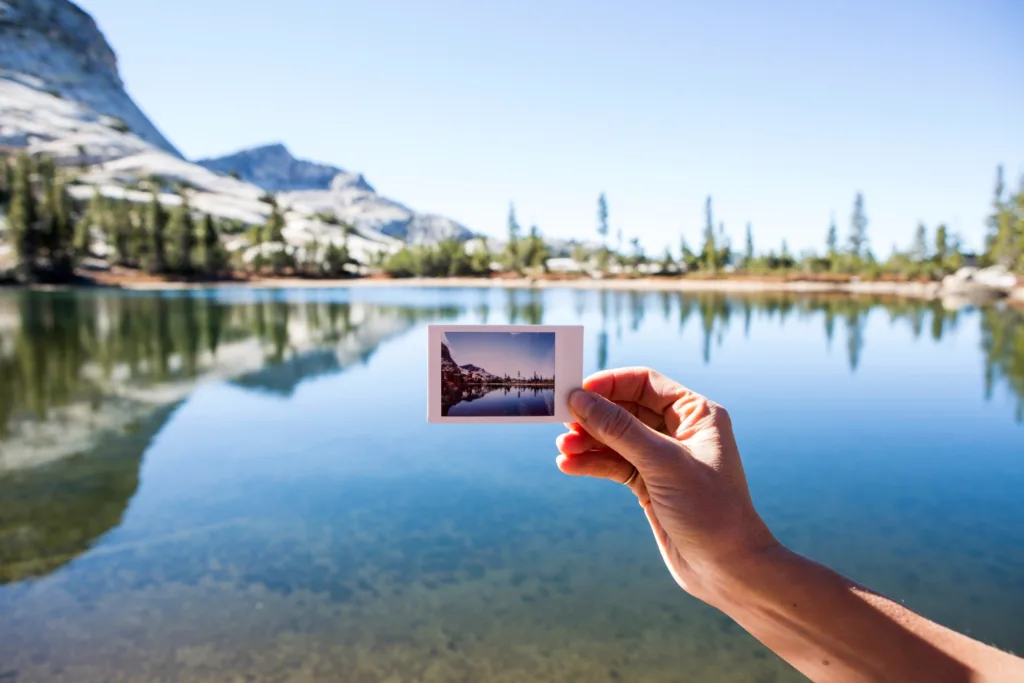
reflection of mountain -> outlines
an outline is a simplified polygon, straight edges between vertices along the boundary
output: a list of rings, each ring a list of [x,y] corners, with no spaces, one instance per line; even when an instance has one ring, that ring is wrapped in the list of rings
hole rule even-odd
[[[0,584],[46,574],[70,561],[90,547],[96,539],[118,525],[130,499],[135,493],[142,456],[151,439],[162,427],[175,408],[171,406],[156,411],[129,433],[104,440],[96,449],[40,467],[11,472],[0,477]]]
[[[121,433],[162,407],[185,399],[201,381],[237,379],[239,386],[288,394],[305,378],[339,371],[366,360],[382,342],[404,332],[421,320],[452,315],[457,309],[419,309],[363,303],[271,300],[231,304],[200,296],[124,296],[21,293],[0,298],[0,455],[0,473],[45,464],[91,449],[106,436]]]

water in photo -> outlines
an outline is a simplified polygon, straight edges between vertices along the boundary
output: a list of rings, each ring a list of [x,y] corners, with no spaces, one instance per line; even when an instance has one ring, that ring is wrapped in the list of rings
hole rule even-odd
[[[441,344],[441,389],[442,417],[489,417],[554,416],[555,362],[555,332],[459,332],[449,331],[443,336]]]

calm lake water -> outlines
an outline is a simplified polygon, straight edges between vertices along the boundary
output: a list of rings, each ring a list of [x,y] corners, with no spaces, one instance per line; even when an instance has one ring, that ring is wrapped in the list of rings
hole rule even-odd
[[[554,390],[524,387],[499,387],[486,392],[480,397],[457,403],[449,408],[448,416],[459,417],[494,416],[554,416]]]
[[[1024,648],[1024,312],[847,299],[550,291],[356,289],[307,291],[224,290],[192,294],[0,293],[0,679],[3,683],[151,681],[467,681],[789,681],[802,679],[722,615],[683,594],[668,577],[633,495],[613,483],[565,478],[554,466],[556,425],[429,425],[425,422],[427,322],[585,324],[587,368],[649,364],[728,406],[733,417],[755,501],[776,534],[786,543],[956,629],[1021,654]]]

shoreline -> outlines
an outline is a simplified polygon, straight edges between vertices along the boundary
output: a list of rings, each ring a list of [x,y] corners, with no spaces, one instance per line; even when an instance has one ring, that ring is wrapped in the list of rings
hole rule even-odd
[[[228,288],[277,289],[394,288],[484,288],[514,290],[560,289],[631,291],[712,292],[739,294],[781,293],[891,296],[931,301],[947,298],[977,298],[994,300],[1005,297],[1014,304],[1024,304],[1024,287],[1018,286],[1007,294],[993,290],[979,290],[972,292],[944,290],[940,282],[913,282],[867,281],[846,282],[803,280],[781,280],[734,278],[713,279],[669,278],[599,279],[586,278],[558,279],[454,277],[450,278],[372,278],[315,279],[281,277],[246,280],[199,282],[132,280],[109,282],[97,281],[95,289],[120,289],[128,291],[177,291]],[[94,288],[77,285],[35,285],[26,288],[43,291],[58,291]]]

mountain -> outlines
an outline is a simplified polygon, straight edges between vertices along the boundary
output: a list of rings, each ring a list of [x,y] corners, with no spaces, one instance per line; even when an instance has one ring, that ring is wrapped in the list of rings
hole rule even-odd
[[[60,166],[81,169],[69,191],[76,200],[86,202],[97,188],[104,196],[141,203],[149,201],[151,180],[159,181],[159,201],[169,208],[180,204],[179,187],[188,188],[190,205],[197,211],[246,226],[266,223],[271,206],[263,200],[267,193],[276,193],[286,224],[282,234],[290,249],[298,249],[315,240],[319,245],[346,243],[353,259],[368,264],[377,254],[396,251],[405,240],[416,244],[433,243],[451,237],[467,240],[473,233],[452,219],[417,212],[396,201],[378,195],[365,178],[330,165],[297,159],[281,144],[268,145],[197,163],[186,160],[138,107],[124,89],[115,54],[91,16],[69,0],[0,0],[0,157],[17,149],[50,156]],[[237,227],[226,238],[226,248],[249,255],[253,250],[243,228]],[[0,241],[0,270],[10,262],[10,246]],[[355,234],[348,234],[344,223],[355,227]],[[0,236],[5,228],[0,214]],[[97,242],[101,254],[107,246]]]
[[[295,158],[283,144],[273,144],[241,151],[222,157],[201,160],[197,163],[207,169],[223,174],[234,174],[242,180],[256,185],[267,191],[281,193],[281,203],[302,212],[314,215],[333,215],[340,221],[354,226],[367,234],[385,236],[413,244],[431,244],[447,239],[467,240],[475,236],[468,228],[449,218],[417,212],[398,202],[379,195],[362,174],[352,173],[333,166]]]
[[[332,180],[343,171],[336,167],[295,158],[283,144],[277,143],[240,151],[223,157],[203,159],[195,162],[201,166],[222,174],[237,174],[240,179],[258,186],[270,192],[301,190],[326,190],[330,188]],[[374,191],[369,185],[362,181],[366,190]]]
[[[478,366],[471,364],[459,366],[464,372],[464,376],[469,383],[481,383],[495,381],[499,379],[497,376]]]
[[[90,15],[69,0],[0,0],[0,146],[24,147],[32,140],[51,140],[77,132],[83,143],[96,139],[94,131],[69,129],[37,109],[38,103],[13,86],[17,83],[67,103],[78,103],[89,111],[83,122],[98,124],[114,132],[131,131],[142,140],[175,156],[181,155],[136,105],[126,92],[118,71],[116,55]]]

